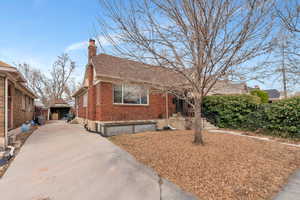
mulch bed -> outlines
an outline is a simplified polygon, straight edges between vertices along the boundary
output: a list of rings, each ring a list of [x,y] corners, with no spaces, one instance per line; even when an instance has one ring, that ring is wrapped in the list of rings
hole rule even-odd
[[[139,161],[147,165],[155,170],[163,177],[173,182],[178,185],[184,190],[193,193],[202,199],[229,199],[241,199],[246,200],[271,199],[281,188],[287,181],[289,176],[300,166],[300,148],[283,145],[276,142],[270,142],[257,140],[245,137],[223,134],[204,133],[205,146],[200,146],[192,144],[193,138],[193,131],[162,131],[160,132],[149,132],[138,134],[123,135],[111,137],[110,140],[132,154]]]
[[[0,167],[0,178],[4,175],[9,166],[13,161],[15,157],[16,157],[20,150],[23,145],[28,138],[38,127],[39,126],[36,126],[32,127],[29,131],[22,133],[18,134],[16,137],[16,141],[20,141],[20,146],[16,147],[15,148],[14,155],[5,165],[1,166]]]

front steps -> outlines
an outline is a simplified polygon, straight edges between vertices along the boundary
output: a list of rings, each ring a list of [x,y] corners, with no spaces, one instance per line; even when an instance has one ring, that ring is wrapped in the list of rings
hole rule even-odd
[[[218,128],[206,120],[206,118],[202,118],[204,127],[204,129],[208,130],[217,129],[218,129]]]
[[[176,115],[169,118],[169,125],[174,128],[176,129],[183,130],[188,130],[193,129],[194,123],[194,118],[190,117],[187,117],[179,116]],[[203,129],[204,128],[206,130],[219,129],[210,123],[204,118],[202,118]]]

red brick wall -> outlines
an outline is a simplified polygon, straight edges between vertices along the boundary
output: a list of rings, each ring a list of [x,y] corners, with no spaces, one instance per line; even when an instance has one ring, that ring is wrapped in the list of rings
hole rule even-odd
[[[119,105],[113,104],[113,88],[111,83],[106,83],[102,82],[89,88],[90,95],[88,95],[89,99],[88,98],[89,112],[88,119],[98,121],[109,121],[132,120],[143,120],[165,118],[166,116],[166,105],[165,94],[160,93],[156,92],[150,92],[149,97],[149,105]],[[83,95],[77,97],[78,117],[83,118],[87,118],[87,112],[88,107],[83,107]],[[171,95],[168,95],[169,112],[169,116],[175,112],[175,106],[173,103]],[[99,102],[97,104],[97,97]],[[89,98],[92,97],[92,99]]]
[[[25,110],[23,107],[22,109],[22,96],[25,94],[16,88],[15,91],[13,93],[13,128],[16,128],[20,126],[25,122],[33,119],[34,110],[33,103],[33,99],[26,97],[27,98],[25,106]],[[30,100],[30,104],[29,102]]]
[[[88,111],[88,119],[93,120],[95,120],[96,112],[96,93],[95,95],[96,90],[95,86],[92,86],[88,88],[88,109],[87,107]]]
[[[29,120],[33,119],[34,112],[33,99],[26,96],[26,99],[25,108],[22,108],[22,96],[24,96],[23,92],[15,88],[15,84],[9,81],[9,89],[10,89],[9,93],[12,104],[11,103],[12,108],[12,112],[7,116],[11,119],[7,122],[10,122],[9,127],[11,129],[19,127],[21,124]],[[5,132],[5,78],[1,77],[0,78],[0,140],[4,138]],[[0,146],[2,145],[4,144],[0,144]]]
[[[166,106],[165,94],[154,92],[150,92],[149,97],[149,105],[143,106],[145,105],[119,105],[113,104],[113,89],[111,83],[105,83],[101,82],[100,89],[100,104],[97,108],[96,115],[96,120],[101,121],[129,120],[138,120],[157,119],[161,117],[165,118],[166,114],[166,110],[165,106]],[[172,98],[169,94],[169,115],[175,112],[175,106],[172,101]]]
[[[83,107],[83,96],[85,95],[81,95],[76,98],[78,98],[77,101],[77,105],[75,106],[78,106],[78,117],[82,118],[86,118],[86,111],[87,107]]]

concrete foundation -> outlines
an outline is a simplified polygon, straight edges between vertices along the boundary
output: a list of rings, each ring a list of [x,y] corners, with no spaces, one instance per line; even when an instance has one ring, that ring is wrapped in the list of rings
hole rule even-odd
[[[105,136],[110,136],[122,134],[127,134],[143,132],[148,131],[152,131],[161,130],[165,127],[170,126],[176,129],[181,130],[190,130],[194,128],[194,118],[189,118],[178,116],[174,117],[171,117],[168,119],[140,120],[118,121],[95,121],[89,120],[82,118],[76,118],[79,124],[86,126],[89,130],[94,131],[100,133]],[[218,129],[203,118],[202,120],[203,124],[203,128],[208,130],[211,129]]]
[[[81,118],[76,118],[79,124],[86,126],[87,129],[93,131],[97,132],[103,135],[104,136],[111,136],[123,134],[129,134],[142,132],[151,131],[156,131],[157,129],[157,124],[158,124],[156,120],[140,120],[120,121],[94,121]]]

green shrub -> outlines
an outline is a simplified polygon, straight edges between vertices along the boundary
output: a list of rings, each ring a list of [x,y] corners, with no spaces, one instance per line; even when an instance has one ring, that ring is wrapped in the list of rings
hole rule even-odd
[[[300,137],[300,97],[293,97],[295,98],[291,98],[283,100],[270,104],[268,108],[264,110],[268,121],[266,124],[265,128],[277,134],[279,133],[289,137]]]
[[[203,113],[206,118],[211,122],[219,127],[224,128],[240,128],[244,126],[244,121],[246,121],[248,115],[254,112],[257,108],[259,106],[260,100],[258,97],[250,95],[223,95],[219,96],[208,96],[204,98],[203,105]]]
[[[257,96],[261,99],[261,103],[268,103],[269,99],[268,93],[264,91],[257,89],[253,90],[249,93],[252,95]]]
[[[279,101],[271,104],[260,104],[260,98],[252,95],[226,95],[222,96],[209,96],[204,98],[203,105],[203,114],[207,119],[208,121],[221,128],[230,128],[248,130],[254,131],[259,129],[265,133],[281,137],[300,138],[300,97],[297,97]]]

